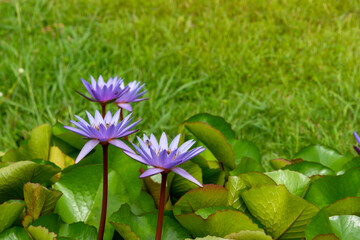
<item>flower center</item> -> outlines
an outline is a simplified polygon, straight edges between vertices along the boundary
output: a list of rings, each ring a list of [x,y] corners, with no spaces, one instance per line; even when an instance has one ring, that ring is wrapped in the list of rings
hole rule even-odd
[[[114,124],[109,123],[101,124],[103,123],[99,123],[97,124],[93,124],[92,127],[98,130],[99,130],[100,125],[102,125],[107,129],[112,125]]]

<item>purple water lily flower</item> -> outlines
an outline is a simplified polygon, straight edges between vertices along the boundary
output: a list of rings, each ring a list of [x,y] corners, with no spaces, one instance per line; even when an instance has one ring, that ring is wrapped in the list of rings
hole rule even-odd
[[[125,89],[127,87],[129,87],[130,90],[125,93],[121,96],[115,100],[115,102],[119,108],[121,108],[125,109],[129,111],[132,111],[132,108],[130,104],[132,102],[137,102],[149,99],[147,98],[138,98],[140,97],[146,93],[148,91],[144,91],[140,93],[139,92],[145,85],[146,84],[142,84],[140,87],[141,82],[133,81],[134,82],[130,82],[126,87],[125,86],[123,82],[121,84],[121,89]]]
[[[83,136],[84,138],[89,140],[84,146],[76,159],[75,163],[77,163],[83,158],[98,144],[111,144],[124,150],[128,152],[134,152],[131,148],[127,146],[124,142],[116,138],[119,138],[127,136],[139,130],[129,130],[142,120],[141,119],[129,125],[132,119],[130,119],[131,113],[121,121],[119,122],[120,113],[120,109],[112,116],[109,110],[103,119],[99,111],[95,111],[95,118],[90,113],[86,111],[90,124],[86,121],[78,116],[74,116],[80,121],[78,122],[70,120],[77,128],[69,126],[63,126],[67,129]]]
[[[130,151],[125,150],[124,152],[130,157],[144,164],[155,167],[154,168],[150,168],[140,175],[140,178],[144,178],[150,176],[160,173],[167,173],[172,171],[178,174],[196,184],[202,187],[202,184],[187,172],[183,169],[176,166],[183,163],[184,163],[205,150],[206,149],[202,147],[198,147],[188,151],[195,142],[194,140],[190,140],[184,143],[178,148],[178,144],[180,139],[180,134],[176,136],[173,140],[169,146],[165,132],[163,133],[160,139],[159,144],[153,134],[150,135],[150,140],[145,134],[142,141],[142,138],[137,137],[140,144],[140,148],[132,143],[132,144],[140,156]]]
[[[359,145],[360,143],[360,139],[359,135],[355,132],[354,133],[355,138],[358,143]],[[360,155],[360,149],[356,146],[355,145],[353,146],[357,153]]]
[[[85,87],[91,96],[91,98],[77,91],[75,91],[87,99],[94,102],[98,102],[102,104],[107,104],[105,103],[111,102],[118,98],[122,96],[128,91],[131,89],[127,87],[121,87],[123,84],[123,79],[117,77],[113,78],[111,77],[105,84],[105,82],[102,76],[100,75],[97,82],[96,81],[91,75],[91,84],[86,81],[87,80],[81,79]]]

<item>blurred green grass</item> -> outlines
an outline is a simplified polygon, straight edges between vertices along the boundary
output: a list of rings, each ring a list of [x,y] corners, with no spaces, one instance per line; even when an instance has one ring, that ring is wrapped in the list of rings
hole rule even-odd
[[[222,116],[231,123],[239,138],[245,138],[257,144],[265,158],[290,157],[302,147],[317,143],[332,147],[341,152],[350,151],[355,141],[352,135],[353,130],[360,131],[359,112],[359,79],[360,1],[325,1],[297,0],[282,1],[278,0],[174,1],[161,0],[155,1],[60,1],[48,0],[8,1],[0,0],[0,80],[0,91],[3,95],[0,99],[0,151],[15,147],[22,138],[27,136],[30,129],[43,122],[55,123],[58,118],[65,123],[76,113],[83,117],[85,109],[93,110],[99,106],[86,101],[75,93],[74,89],[85,91],[80,79],[101,74],[106,78],[117,75],[124,77],[126,82],[138,80],[146,83],[148,101],[134,105],[134,116],[143,118],[140,129],[147,132],[167,132],[174,136],[180,123],[193,114],[204,112]]]

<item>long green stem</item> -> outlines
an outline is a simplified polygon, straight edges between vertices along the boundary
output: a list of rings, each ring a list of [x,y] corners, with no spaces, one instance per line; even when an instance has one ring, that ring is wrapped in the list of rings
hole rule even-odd
[[[162,173],[162,177],[161,188],[160,197],[158,218],[156,234],[155,240],[161,240],[162,227],[163,223],[163,219],[165,203],[165,202],[166,182],[168,173]]]
[[[102,144],[103,150],[103,192],[102,207],[100,223],[98,236],[97,240],[103,240],[104,231],[105,227],[106,213],[107,207],[108,187],[108,143],[104,143],[106,144]]]

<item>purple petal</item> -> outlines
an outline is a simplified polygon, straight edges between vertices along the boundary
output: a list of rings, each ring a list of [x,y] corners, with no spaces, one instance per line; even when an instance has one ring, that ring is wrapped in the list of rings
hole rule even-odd
[[[109,141],[107,141],[111,144],[115,146],[131,153],[135,153],[131,148],[122,141],[118,139],[113,139]]]
[[[128,111],[132,112],[133,111],[131,105],[127,103],[117,103],[117,106]]]
[[[67,126],[63,126],[64,128],[74,132],[85,137],[89,137],[89,135],[84,132],[84,131],[73,127]]]
[[[360,138],[356,132],[354,132],[354,136],[356,140],[358,143],[359,145],[360,143]]]
[[[195,141],[194,140],[190,140],[186,142],[181,145],[178,149],[179,152],[181,153],[186,152],[194,143],[195,145]]]
[[[114,115],[112,118],[111,123],[112,124],[117,124],[120,116],[120,110],[121,112],[120,108]]]
[[[74,91],[76,92],[88,100],[91,100],[89,101],[95,102],[95,100],[91,98],[90,98],[76,90]]]
[[[157,151],[159,150],[159,145],[157,141],[157,140],[153,134],[151,134],[150,137],[151,144],[154,148],[156,152]]]
[[[177,167],[173,168],[171,170],[176,173],[192,182],[201,187],[203,187],[201,183],[192,176],[186,171],[184,169]]]
[[[90,122],[90,125],[92,125],[96,124],[96,122],[93,116],[87,111],[86,112],[86,113]]]
[[[144,159],[140,156],[136,154],[130,153],[132,152],[124,151],[125,154],[131,158],[143,164],[149,165],[148,164],[146,161],[146,159]]]
[[[105,116],[104,121],[105,119],[105,123],[110,123],[112,119],[112,116],[110,111],[108,111]]]
[[[160,173],[164,171],[164,169],[156,168],[150,168],[148,169],[143,173],[140,175],[140,178],[144,178],[147,177]]]
[[[357,153],[360,155],[360,149],[356,146],[355,145],[353,146]]]
[[[160,139],[160,145],[161,149],[166,149],[167,151],[168,147],[168,143],[167,138],[165,132],[163,132]]]
[[[77,163],[87,155],[99,142],[98,140],[91,140],[87,142],[82,149],[79,154],[75,161],[75,165]]]
[[[171,151],[175,150],[178,146],[178,145],[180,138],[181,135],[179,133],[173,140],[170,145],[169,148],[170,152]]]

